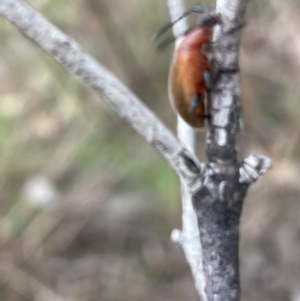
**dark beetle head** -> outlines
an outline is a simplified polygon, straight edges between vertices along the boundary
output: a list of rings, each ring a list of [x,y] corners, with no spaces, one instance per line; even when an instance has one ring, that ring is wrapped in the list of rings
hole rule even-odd
[[[215,26],[216,25],[221,23],[221,20],[219,15],[215,13],[211,13],[213,14],[209,14],[203,15],[203,16],[198,23],[200,28],[211,28]]]

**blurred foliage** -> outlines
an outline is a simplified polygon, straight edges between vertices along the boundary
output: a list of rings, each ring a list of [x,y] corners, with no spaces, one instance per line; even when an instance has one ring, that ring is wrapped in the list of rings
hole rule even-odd
[[[0,19],[0,80],[0,191],[0,298],[7,301],[40,300],[99,300],[103,301],[166,300],[198,300],[191,275],[183,255],[170,244],[169,237],[172,228],[180,228],[180,186],[177,177],[157,153],[105,104],[35,45],[17,32],[13,26]],[[251,1],[241,49],[242,101],[245,126],[240,138],[240,157],[253,153],[262,153],[272,158],[275,168],[251,188],[245,204],[242,222],[241,269],[243,300],[300,301],[300,205],[299,172],[300,116],[299,95],[300,46],[298,37],[298,2],[269,0],[263,2]],[[172,52],[171,46],[164,54],[157,54],[150,40],[151,35],[169,20],[167,5],[163,0],[87,0],[83,1],[30,0],[29,3],[65,32],[74,38],[90,53],[130,87],[170,128],[175,129],[175,118],[167,100],[167,78]],[[199,133],[200,148],[199,155],[204,158],[203,148],[205,133]],[[212,2],[202,1],[202,5],[213,7]],[[187,8],[198,1],[186,1]]]

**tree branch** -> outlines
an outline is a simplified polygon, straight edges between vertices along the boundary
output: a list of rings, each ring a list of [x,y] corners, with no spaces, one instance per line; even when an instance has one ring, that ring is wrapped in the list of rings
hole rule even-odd
[[[240,119],[240,99],[239,65],[238,61],[240,37],[240,31],[232,31],[233,28],[237,28],[243,20],[248,0],[217,0],[217,10],[220,14],[222,19],[222,26],[215,31],[215,42],[213,50],[214,66],[214,73],[220,75],[209,100],[212,118],[209,123],[207,137],[206,153],[208,161],[204,174],[204,185],[193,196],[193,203],[198,219],[200,235],[203,252],[203,264],[205,279],[205,296],[202,300],[213,301],[219,300],[226,301],[240,301],[239,264],[239,224],[243,201],[250,184],[270,168],[270,160],[262,156],[252,156],[239,163],[237,157],[237,153],[235,148]],[[220,73],[220,69],[225,70],[236,70],[236,72]]]
[[[197,219],[197,217],[192,204],[192,196],[188,188],[183,179],[181,179],[182,209],[182,229],[181,231],[177,229],[173,230],[171,234],[171,239],[174,243],[179,244],[185,254],[186,259],[191,269],[195,283],[196,289],[204,301],[205,296],[204,289],[205,285],[204,281],[202,251],[199,234]],[[191,127],[177,114],[177,134],[180,141],[191,153],[195,154],[197,148],[196,131]],[[167,0],[172,21],[176,20],[182,15],[185,10],[183,0]],[[187,30],[188,26],[186,19],[185,18],[174,24],[173,29],[173,34],[175,37],[180,35]],[[179,45],[181,39],[176,39],[175,48]]]
[[[200,185],[199,176],[201,172],[202,166],[195,157],[186,150],[182,146],[174,136],[150,110],[122,83],[116,78],[111,73],[92,58],[73,40],[51,24],[27,5],[17,0],[0,0],[0,14],[13,24],[24,34],[38,44],[41,48],[47,52],[66,68],[69,72],[75,75],[90,87],[118,113],[122,117],[126,119],[134,129],[138,132],[161,153],[171,166],[188,184],[193,191]]]

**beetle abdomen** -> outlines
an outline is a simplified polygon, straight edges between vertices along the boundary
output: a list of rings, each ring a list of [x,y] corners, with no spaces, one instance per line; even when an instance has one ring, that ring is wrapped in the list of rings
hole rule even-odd
[[[192,49],[184,47],[184,45],[180,45],[174,58],[170,72],[169,81],[169,91],[170,97],[174,110],[178,112],[181,117],[190,125],[194,127],[201,128],[205,126],[205,94],[206,88],[204,80],[204,73],[210,66],[207,56],[197,49],[192,48]],[[190,109],[192,102],[192,100],[197,94],[201,96],[201,100],[195,110],[191,113]]]

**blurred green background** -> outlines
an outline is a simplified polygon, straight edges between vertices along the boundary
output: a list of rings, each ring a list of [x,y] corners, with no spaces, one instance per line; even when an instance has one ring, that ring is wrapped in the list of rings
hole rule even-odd
[[[39,300],[164,301],[198,300],[191,275],[183,254],[174,248],[169,240],[171,229],[181,227],[181,210],[179,182],[176,175],[154,150],[108,107],[99,101],[95,95],[34,44],[25,38],[9,23],[0,18],[0,96],[0,299],[7,301]],[[241,266],[242,300],[300,301],[300,136],[299,75],[300,71],[299,1],[250,1],[241,51],[242,101],[245,127],[238,143],[241,158],[252,153],[261,153],[273,158],[273,169],[251,188],[245,201],[241,231]],[[65,32],[71,36],[126,84],[171,128],[175,130],[175,118],[167,99],[167,78],[173,47],[158,55],[150,39],[151,35],[169,20],[166,1],[158,0],[30,0],[29,3]],[[199,156],[203,159],[204,133],[199,133],[200,147]],[[186,0],[186,7],[198,2]],[[210,3],[201,1],[204,6]]]

